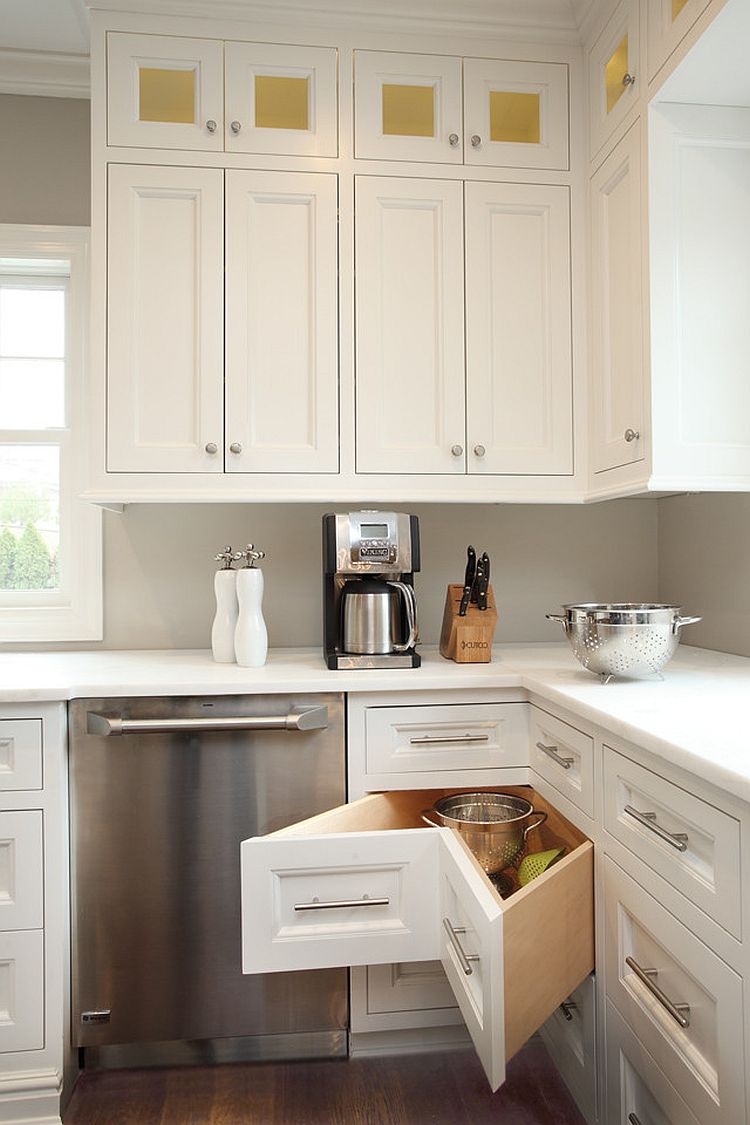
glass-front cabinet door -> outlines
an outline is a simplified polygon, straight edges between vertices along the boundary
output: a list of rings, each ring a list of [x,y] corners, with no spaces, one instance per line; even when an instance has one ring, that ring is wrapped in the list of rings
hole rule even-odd
[[[709,0],[651,0],[647,8],[648,75],[650,82],[674,51],[698,18],[708,6]]]
[[[467,164],[489,166],[522,167],[567,170],[569,166],[568,123],[568,69],[566,64],[480,59],[464,59],[464,159]]]
[[[590,155],[593,159],[608,139],[636,105],[639,76],[639,33],[637,0],[622,0],[591,50],[588,61],[590,120]]]
[[[107,36],[108,94],[107,142],[112,146],[219,151],[223,150],[223,44],[217,40],[147,35],[135,35],[113,32]]]
[[[225,46],[226,88],[225,146],[227,151],[334,157],[338,154],[336,81],[337,69],[337,52],[335,48],[293,46],[261,43],[227,42]]]
[[[446,56],[418,55],[355,50],[355,154],[357,158],[462,163],[461,92],[461,59]]]

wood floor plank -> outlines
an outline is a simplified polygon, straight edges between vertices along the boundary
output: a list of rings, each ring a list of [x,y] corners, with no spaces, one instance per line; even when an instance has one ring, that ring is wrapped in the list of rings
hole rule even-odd
[[[237,1064],[214,1067],[179,1067],[142,1070],[88,1071],[81,1075],[63,1119],[65,1125],[586,1125],[540,1041],[532,1041],[509,1062],[507,1083],[493,1096],[476,1056],[471,1049],[384,1057],[264,1064]]]

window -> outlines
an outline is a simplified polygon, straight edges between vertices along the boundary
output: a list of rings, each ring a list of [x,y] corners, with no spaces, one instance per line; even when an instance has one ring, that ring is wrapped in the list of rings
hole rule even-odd
[[[0,641],[46,641],[100,639],[102,635],[101,545],[101,512],[77,497],[85,486],[86,448],[86,350],[88,298],[88,231],[83,228],[0,226]]]

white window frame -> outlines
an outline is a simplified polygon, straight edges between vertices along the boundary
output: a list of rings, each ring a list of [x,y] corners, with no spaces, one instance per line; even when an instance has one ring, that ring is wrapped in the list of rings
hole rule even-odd
[[[56,591],[0,591],[0,643],[101,640],[103,635],[102,546],[102,511],[79,497],[87,485],[89,433],[88,340],[89,312],[89,228],[0,224],[0,259],[68,261],[71,266],[66,288],[66,426],[48,429],[49,442],[60,450],[60,527],[61,585]],[[1,445],[45,445],[44,431],[0,430]]]

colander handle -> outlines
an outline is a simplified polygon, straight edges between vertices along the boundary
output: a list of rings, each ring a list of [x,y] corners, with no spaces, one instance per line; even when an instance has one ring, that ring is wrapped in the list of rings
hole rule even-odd
[[[555,621],[562,625],[564,629],[567,629],[567,619],[566,615],[562,614],[550,613],[546,613],[546,618],[552,621]]]
[[[435,809],[429,809],[427,810],[423,810],[420,815],[423,821],[429,826],[438,828],[443,826],[430,819],[430,814],[434,814]]]
[[[534,823],[527,826],[523,831],[524,844],[526,842],[527,836],[530,831],[539,827],[546,821],[548,813],[541,811],[536,814],[539,819]]]
[[[673,632],[676,633],[684,626],[700,622],[703,618],[700,616],[687,616],[685,617],[678,617],[673,622]]]

